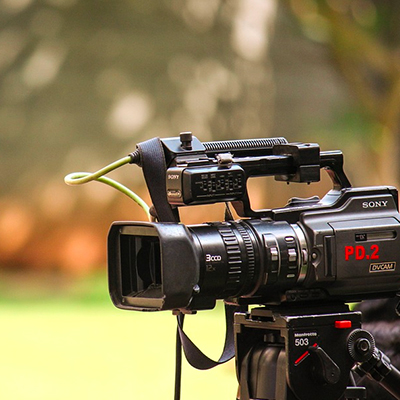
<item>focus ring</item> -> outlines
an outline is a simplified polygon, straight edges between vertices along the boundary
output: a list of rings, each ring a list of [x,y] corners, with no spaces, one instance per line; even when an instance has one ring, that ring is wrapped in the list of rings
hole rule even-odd
[[[246,251],[247,257],[247,275],[246,279],[247,283],[252,281],[255,274],[255,254],[254,250],[253,243],[250,236],[248,231],[244,226],[239,224],[235,224],[236,227],[239,232],[240,233],[244,243]]]
[[[241,281],[251,283],[254,277],[256,264],[255,259],[255,253],[252,240],[248,231],[243,225],[236,223],[232,223],[229,225],[219,225],[218,230],[224,243],[227,257],[228,275],[225,287],[228,293],[238,294],[237,290],[242,287]]]
[[[231,227],[227,225],[218,226],[218,230],[221,236],[225,246],[227,257],[228,271],[228,275],[225,289],[229,291],[236,289],[240,283],[240,279],[242,272],[242,261],[241,252],[238,240]]]

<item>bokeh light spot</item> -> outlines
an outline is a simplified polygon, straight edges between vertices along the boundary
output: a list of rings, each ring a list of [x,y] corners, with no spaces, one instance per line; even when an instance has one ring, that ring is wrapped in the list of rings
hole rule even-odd
[[[124,138],[129,137],[134,133],[136,133],[146,126],[153,114],[153,105],[148,95],[138,92],[131,92],[117,99],[113,105],[108,120],[109,127],[113,135]]]

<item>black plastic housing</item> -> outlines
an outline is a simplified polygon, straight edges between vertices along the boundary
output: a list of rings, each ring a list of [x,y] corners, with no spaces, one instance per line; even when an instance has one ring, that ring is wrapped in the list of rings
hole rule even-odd
[[[323,302],[336,301],[345,302],[394,296],[400,289],[400,215],[397,210],[397,190],[392,187],[371,187],[367,188],[351,188],[329,193],[321,201],[312,203],[292,202],[285,208],[272,210],[272,218],[220,222],[187,226],[177,223],[118,222],[111,226],[108,242],[109,258],[109,284],[111,297],[116,307],[144,311],[174,309],[197,310],[214,308],[217,298],[240,304],[270,304]]]

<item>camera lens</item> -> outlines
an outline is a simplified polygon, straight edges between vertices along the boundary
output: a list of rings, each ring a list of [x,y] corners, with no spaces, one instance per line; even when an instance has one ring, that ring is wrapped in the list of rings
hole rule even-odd
[[[128,296],[134,293],[140,295],[149,290],[159,288],[161,284],[161,272],[160,245],[157,237],[144,236],[143,237],[125,235],[121,237],[121,255],[122,291],[124,296]]]
[[[256,264],[258,260],[257,243],[255,235],[246,225],[232,222],[199,225],[189,228],[197,246],[200,262],[200,274],[199,285],[202,294],[209,294],[221,298],[225,298],[231,296],[238,296],[247,294],[256,283]]]
[[[200,275],[199,284],[201,293],[214,296],[221,299],[241,297],[261,297],[265,300],[280,301],[274,298],[283,289],[292,287],[304,279],[307,262],[307,246],[303,232],[297,225],[293,226],[286,222],[277,222],[258,220],[244,220],[237,222],[216,223],[189,227],[198,248],[200,263]]]
[[[142,281],[144,289],[152,285],[156,286],[161,284],[161,273],[160,254],[160,250],[159,241],[155,237],[150,237],[145,240],[141,239],[141,244],[137,253],[137,268],[138,276]]]
[[[250,303],[280,303],[286,290],[294,288],[303,281],[307,271],[308,259],[308,251],[304,233],[298,225],[292,225],[287,222],[255,219],[244,220],[212,223],[188,226],[172,223],[144,223],[127,225],[117,224],[111,228],[109,238],[109,271],[110,293],[115,304],[124,308],[151,310],[185,308],[197,310],[214,308],[216,299],[238,302],[239,298],[249,298]]]

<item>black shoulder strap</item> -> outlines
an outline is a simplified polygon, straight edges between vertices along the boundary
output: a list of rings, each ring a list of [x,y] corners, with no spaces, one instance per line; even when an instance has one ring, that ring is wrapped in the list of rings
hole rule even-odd
[[[159,138],[155,138],[139,143],[137,147],[140,154],[140,162],[146,182],[157,216],[158,222],[179,222],[179,214],[177,209],[172,208],[167,199],[166,186],[166,165],[165,156],[162,144]],[[234,341],[234,330],[233,326],[234,314],[238,307],[225,304],[226,324],[226,332],[224,349],[221,356],[218,361],[212,360],[203,353],[190,339],[183,330],[184,314],[178,314],[178,334],[186,357],[189,364],[198,369],[209,369],[226,362],[230,360],[235,354]]]
[[[237,306],[225,304],[226,328],[225,342],[223,351],[218,361],[215,361],[206,356],[190,339],[183,331],[183,314],[178,315],[178,330],[186,358],[190,365],[197,369],[204,370],[209,369],[229,361],[235,355],[234,336],[234,313],[238,310]]]
[[[158,222],[179,222],[179,214],[177,209],[172,208],[167,199],[166,186],[166,165],[165,156],[162,144],[159,138],[155,138],[139,143],[137,147],[140,154],[140,161],[146,182],[157,216]]]

